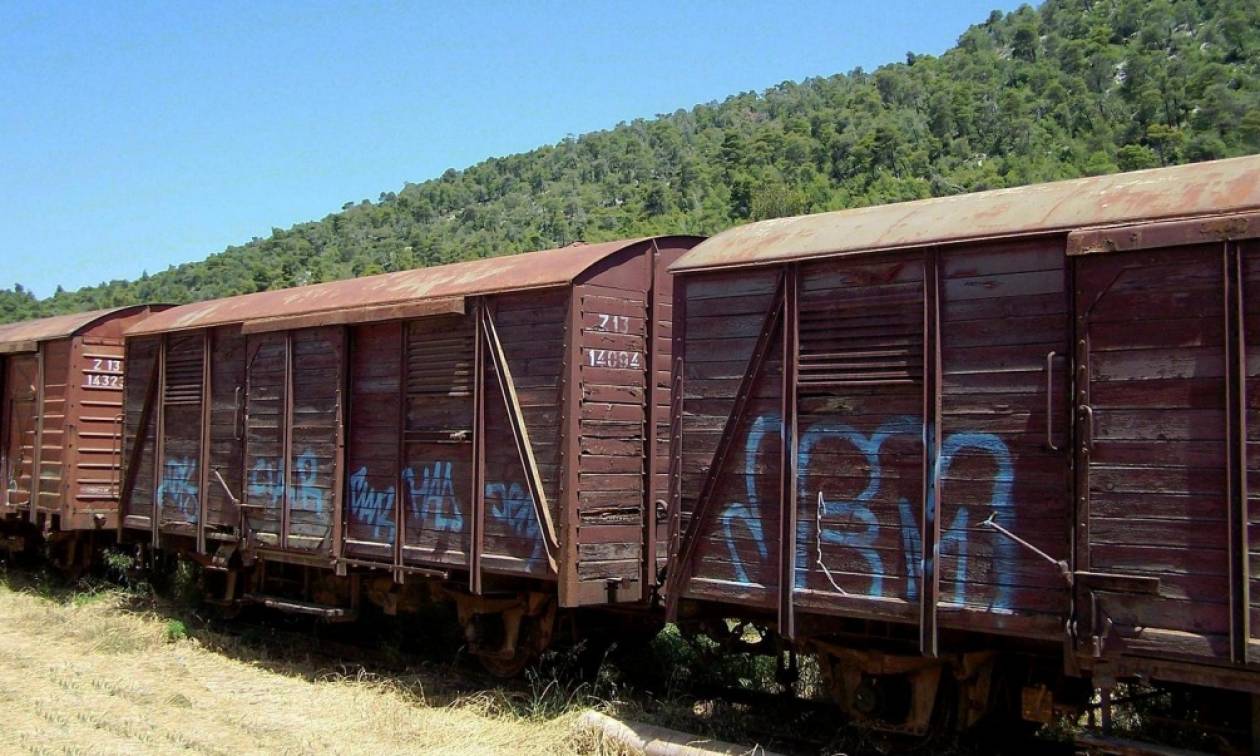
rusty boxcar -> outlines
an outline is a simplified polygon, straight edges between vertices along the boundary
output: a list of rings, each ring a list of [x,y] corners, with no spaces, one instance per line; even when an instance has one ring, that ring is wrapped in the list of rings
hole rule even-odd
[[[945,713],[936,701],[958,700],[953,712],[964,726],[984,715],[995,691],[1014,680],[1025,717],[1041,718],[1084,677],[1103,689],[1128,676],[1260,693],[1260,599],[1254,592],[1260,472],[1260,156],[761,222],[726,231],[697,246],[674,265],[676,293],[671,525],[675,537],[666,589],[671,613],[685,623],[741,615],[818,654],[833,693],[847,713],[882,726],[921,733]],[[958,698],[937,698],[946,681]]]
[[[121,464],[121,424],[123,381],[123,331],[149,314],[153,307],[134,306],[57,316],[0,326],[0,477],[4,484],[0,499],[0,527],[10,550],[24,550],[45,535],[54,549],[55,562],[68,569],[82,567],[91,557],[98,533],[112,539],[118,522],[119,471]]]
[[[475,652],[496,672],[517,670],[550,638],[556,608],[643,602],[654,594],[665,551],[666,479],[672,291],[665,267],[699,239],[677,236],[591,244],[242,296],[178,307],[141,323],[128,334],[123,528],[157,548],[182,551],[225,576],[223,603],[256,602],[333,619],[354,615],[362,595],[392,613],[428,596],[454,601]]]

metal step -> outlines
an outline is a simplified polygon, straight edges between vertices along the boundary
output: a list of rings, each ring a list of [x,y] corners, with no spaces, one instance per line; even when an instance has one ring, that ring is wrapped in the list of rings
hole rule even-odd
[[[355,621],[358,616],[357,610],[347,607],[340,607],[262,594],[255,594],[251,593],[243,596],[241,600],[246,603],[258,604],[267,608],[294,614],[317,617],[328,622],[348,622]]]

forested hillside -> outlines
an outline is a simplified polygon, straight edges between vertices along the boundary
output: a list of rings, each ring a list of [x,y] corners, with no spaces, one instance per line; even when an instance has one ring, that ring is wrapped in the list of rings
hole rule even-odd
[[[661,232],[711,233],[731,225],[758,219],[1260,152],[1260,0],[1050,0],[1040,7],[993,15],[962,33],[957,46],[939,57],[908,54],[904,62],[771,88],[573,138],[523,154],[494,159],[344,207],[342,211],[137,280],[112,282],[38,300],[20,287],[0,292],[0,321],[142,301],[182,302],[558,245]]]

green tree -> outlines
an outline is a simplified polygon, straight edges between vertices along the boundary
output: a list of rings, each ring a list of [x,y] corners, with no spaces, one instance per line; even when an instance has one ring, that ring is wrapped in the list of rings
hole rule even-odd
[[[971,191],[1260,152],[1260,3],[1211,0],[1048,0],[1038,7],[993,14],[962,32],[955,47],[938,56],[914,54],[870,72],[860,69],[733,95],[724,100],[559,141],[525,153],[494,158],[342,206],[340,211],[223,250],[202,261],[176,266],[130,281],[112,281],[39,299],[21,287],[0,291],[0,319],[7,321],[141,301],[182,302],[561,245],[580,239],[591,241],[665,232],[711,233],[750,220]]]

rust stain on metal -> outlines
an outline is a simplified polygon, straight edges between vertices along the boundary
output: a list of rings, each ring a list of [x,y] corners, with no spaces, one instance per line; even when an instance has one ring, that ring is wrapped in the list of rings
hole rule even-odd
[[[593,244],[576,244],[558,249],[482,259],[446,265],[244,295],[181,306],[146,321],[127,334],[132,336],[292,317],[337,313],[336,323],[350,322],[344,311],[362,309],[366,315],[358,321],[379,319],[371,314],[374,309],[424,300],[447,299],[501,292],[543,288],[567,284],[591,266],[615,251],[643,241],[632,239]]]
[[[1069,257],[1148,249],[1169,246],[1248,239],[1260,234],[1260,210],[1223,216],[1087,228],[1069,232],[1067,238],[1066,253]]]
[[[702,243],[671,268],[675,272],[739,266],[828,255],[883,250],[1051,232],[1084,227],[1222,214],[1260,209],[1260,155],[1218,161],[847,210],[760,222],[730,229]]]
[[[111,308],[54,316],[45,318],[0,325],[0,353],[19,351],[33,351],[35,345],[41,342],[72,336],[95,323],[109,317],[129,310],[144,308],[144,305]],[[159,308],[164,306],[154,304],[153,308]]]

